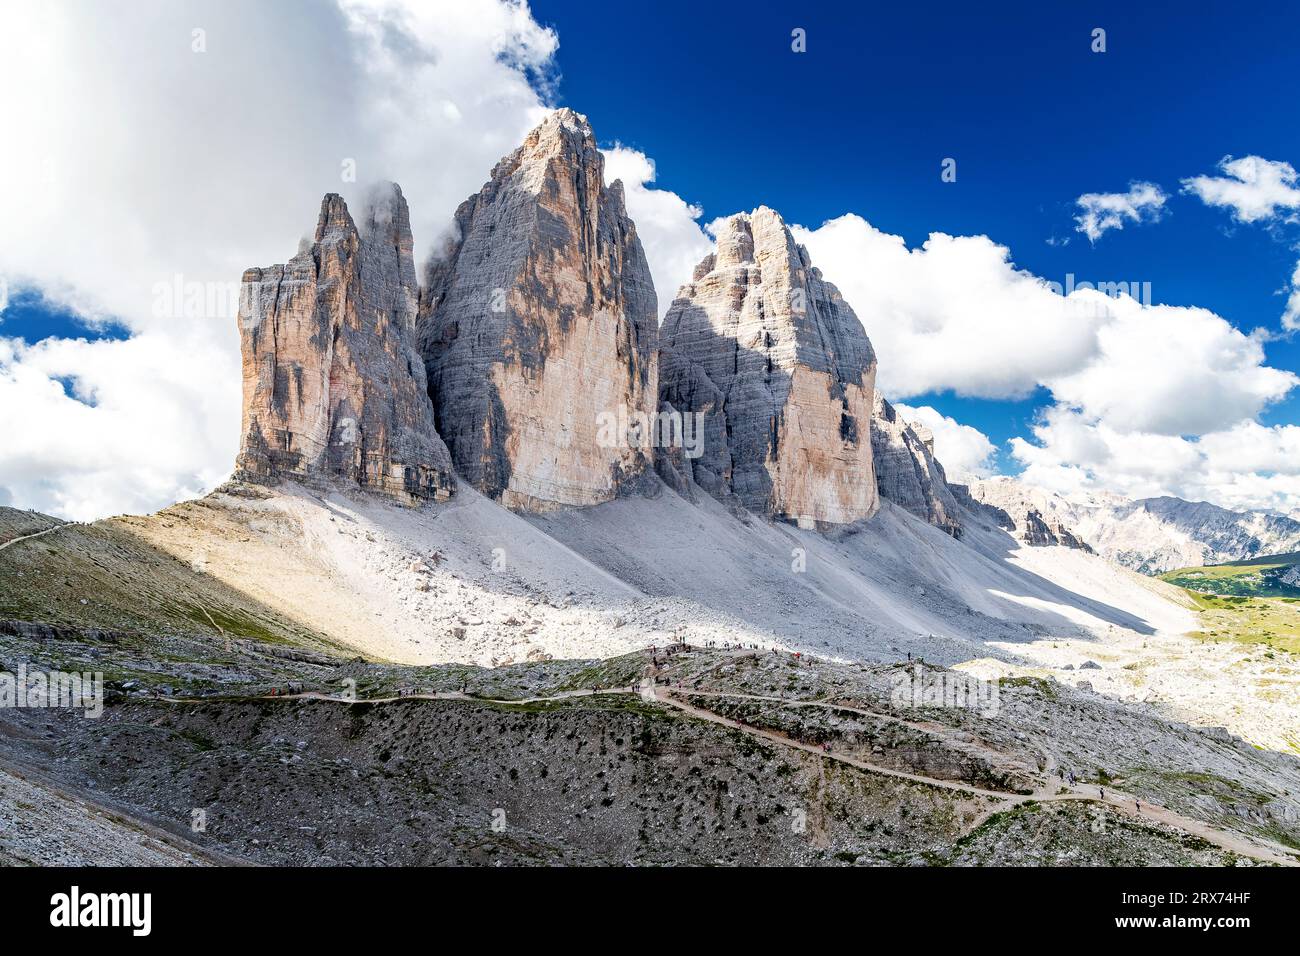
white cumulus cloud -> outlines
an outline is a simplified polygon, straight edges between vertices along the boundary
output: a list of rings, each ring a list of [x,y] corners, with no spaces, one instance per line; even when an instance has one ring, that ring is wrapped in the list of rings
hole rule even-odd
[[[314,227],[322,194],[340,191],[354,206],[369,183],[385,178],[400,182],[410,203],[418,253],[431,248],[459,202],[482,186],[496,160],[513,149],[545,111],[558,38],[536,22],[524,1],[362,0],[311,3],[300,0],[137,0],[122,5],[52,0],[8,0],[0,36],[0,84],[17,94],[6,97],[5,148],[0,150],[0,269],[10,294],[33,289],[93,320],[114,318],[132,333],[127,340],[51,341],[30,349],[10,338],[0,352],[1,499],[77,518],[151,509],[209,488],[228,474],[238,444],[239,348],[229,290],[247,267],[285,261]],[[207,290],[208,305],[197,310],[160,307],[160,292],[178,285]]]
[[[1062,405],[1050,408],[1034,428],[1034,441],[1012,439],[1012,455],[1024,465],[1023,480],[1066,494],[1081,491],[1113,491],[1133,497],[1172,495],[1194,501],[1207,500],[1228,508],[1276,510],[1285,513],[1300,510],[1300,425],[1266,426],[1247,420],[1221,430],[1188,437],[1139,432],[1123,432]]]
[[[1159,305],[1147,307],[1126,296],[1104,302],[1110,319],[1097,330],[1097,351],[1077,371],[1044,379],[1056,399],[1121,431],[1174,435],[1207,433],[1255,416],[1273,401],[1279,400],[1300,382],[1295,373],[1266,366],[1261,335],[1245,335],[1224,319],[1205,309]]]
[[[1045,388],[1053,401],[1032,436],[1017,438],[1012,447],[1029,480],[1062,490],[1081,487],[1135,494],[1188,494],[1234,506],[1278,507],[1297,478],[1293,469],[1251,469],[1249,457],[1222,452],[1229,435],[1263,451],[1286,447],[1279,432],[1254,424],[1261,412],[1300,384],[1300,375],[1267,365],[1264,333],[1244,333],[1208,309],[1147,303],[1106,282],[1078,283],[1072,292],[1015,267],[1008,249],[986,238],[934,234],[921,246],[909,249],[903,239],[877,230],[859,216],[846,215],[813,230],[797,227],[795,231],[827,278],[839,286],[879,352],[879,387],[901,398],[948,391],[974,398],[1023,398]],[[939,460],[965,463],[966,450],[945,451],[933,414],[925,423],[934,428]]]
[[[1145,304],[1119,289],[1110,295],[1082,283],[1067,296],[1059,286],[1015,267],[1008,249],[985,237],[954,237],[935,233],[922,246],[909,250],[901,237],[885,234],[854,214],[829,221],[814,231],[796,226],[796,234],[828,279],[836,283],[861,320],[878,353],[880,388],[901,398],[949,390],[969,397],[1022,399],[1041,386],[1095,420],[1105,419],[1118,429],[1173,434],[1211,431],[1254,416],[1300,382],[1295,373],[1267,367],[1260,337],[1242,333],[1226,320],[1203,308]]]
[[[795,226],[795,237],[808,248],[814,264],[840,289],[861,320],[879,355],[879,383],[884,392],[901,398],[949,389],[971,397],[1016,398],[1026,397],[1047,378],[1065,374],[1080,368],[1097,349],[1096,331],[1106,317],[1054,293],[1048,282],[1015,267],[1008,249],[983,236],[956,237],[934,232],[922,246],[910,250],[901,237],[880,231],[858,215],[847,214],[813,229]]]
[[[1300,206],[1300,189],[1296,186],[1297,172],[1291,164],[1283,161],[1271,161],[1258,156],[1251,155],[1242,158],[1224,157],[1217,166],[1224,176],[1201,175],[1182,180],[1183,192],[1195,195],[1208,205],[1229,209],[1238,221],[1249,223],[1271,219]]]

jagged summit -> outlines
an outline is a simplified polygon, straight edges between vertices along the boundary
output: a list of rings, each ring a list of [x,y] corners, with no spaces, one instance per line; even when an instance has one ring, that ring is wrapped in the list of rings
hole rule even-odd
[[[611,437],[601,432],[609,417],[654,415],[657,394],[656,299],[650,272],[634,225],[626,213],[621,186],[604,186],[603,160],[585,117],[566,109],[553,112],[526,137],[522,145],[494,167],[491,179],[456,211],[457,238],[429,265],[419,311],[419,337],[440,427],[458,471],[477,488],[509,507],[539,511],[565,505],[595,505],[639,486],[650,472],[652,453],[649,432]]]
[[[652,279],[619,183],[604,185],[604,161],[586,117],[567,108],[549,113],[456,212],[456,238],[426,266],[424,288],[417,281],[408,208],[399,187],[389,182],[372,190],[358,222],[337,193],[324,196],[314,235],[287,264],[246,272],[240,313],[245,375],[243,438],[235,476],[265,482],[340,477],[406,501],[450,495],[457,473],[504,506],[529,511],[598,504],[627,493],[654,492],[654,470],[689,498],[695,486],[761,514],[811,527],[841,526],[872,516],[882,497],[956,536],[962,515],[929,439],[874,393],[876,356],[860,322],[834,285],[826,281],[779,214],[766,206],[733,215],[718,229],[716,249],[699,263],[658,330]],[[661,423],[665,415],[691,417],[698,433],[692,455],[664,444],[658,427],[636,428],[637,421]]]
[[[699,485],[718,496],[734,495],[748,509],[807,525],[845,524],[870,516],[879,504],[869,434],[876,367],[875,354],[860,322],[833,284],[825,281],[779,215],[766,207],[729,217],[717,235],[717,251],[703,259],[668,311],[662,330],[660,399],[666,410],[704,415],[704,454],[684,466]]]
[[[408,209],[399,187],[388,183],[374,191],[359,230],[341,196],[331,193],[324,196],[313,241],[285,264],[245,271],[239,311],[243,365],[243,422],[235,477],[264,482],[288,478],[309,482],[337,477],[405,501],[449,496],[456,485],[449,455],[435,428],[422,364],[414,348],[414,317],[418,301]]]
[[[893,406],[877,391],[875,398],[871,432],[878,488],[881,497],[893,501],[914,515],[960,538],[961,533],[960,508],[949,487],[944,469],[935,456],[932,432],[920,425],[904,421]]]

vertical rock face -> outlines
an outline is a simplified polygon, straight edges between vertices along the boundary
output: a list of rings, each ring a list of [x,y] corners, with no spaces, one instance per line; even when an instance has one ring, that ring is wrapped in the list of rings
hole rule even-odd
[[[449,496],[456,487],[450,457],[436,430],[422,361],[416,349],[414,324],[418,299],[408,209],[398,186],[390,184],[377,190],[359,230],[341,197],[331,193],[324,198],[313,242],[286,264],[248,270],[243,277],[239,315],[243,368],[242,441],[235,476],[264,483],[288,477],[307,482],[336,476],[407,502]]]
[[[892,405],[877,392],[875,399],[871,436],[878,489],[881,497],[892,501],[918,517],[960,538],[959,507],[948,486],[943,468],[933,455],[933,437],[929,430],[917,424],[909,424],[901,419]]]
[[[870,433],[876,365],[875,354],[856,316],[833,285],[825,281],[778,214],[764,207],[731,217],[719,233],[717,252],[703,259],[667,314],[661,334],[660,400],[677,412],[703,414],[703,453],[689,462],[693,480],[714,495],[733,494],[748,509],[808,526],[848,523],[871,515],[879,507]]]
[[[418,327],[438,424],[458,471],[477,488],[512,508],[540,511],[564,505],[597,505],[647,480],[652,462],[650,429],[635,423],[652,421],[657,407],[657,308],[651,275],[634,226],[626,212],[621,184],[603,185],[603,161],[586,118],[566,109],[555,112],[529,134],[522,146],[495,166],[490,181],[456,211],[457,238],[430,264],[421,300]]]

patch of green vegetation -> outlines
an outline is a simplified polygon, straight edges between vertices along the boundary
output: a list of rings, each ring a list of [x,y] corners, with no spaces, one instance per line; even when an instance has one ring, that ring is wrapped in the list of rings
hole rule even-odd
[[[178,732],[181,737],[192,743],[197,751],[204,752],[215,750],[217,747],[216,743],[206,736],[192,729],[183,729]]]
[[[1194,635],[1203,640],[1215,642],[1222,641],[1262,645],[1274,650],[1300,655],[1300,601],[1259,596],[1231,595],[1214,595],[1188,591],[1199,611],[1201,630]]]
[[[999,690],[1010,687],[1021,687],[1036,688],[1045,697],[1052,700],[1059,699],[1059,692],[1053,681],[1045,678],[1030,676],[1008,677],[999,678],[998,683]]]
[[[1259,833],[1263,836],[1289,848],[1296,850],[1300,850],[1300,839],[1295,835],[1276,826],[1261,827]]]
[[[590,689],[598,689],[629,686],[639,679],[646,662],[644,657],[640,652],[596,662],[580,670],[555,688],[558,691]]]
[[[225,611],[220,608],[205,608],[196,604],[182,603],[185,616],[209,631],[215,623],[222,634],[234,637],[245,638],[273,644],[290,644],[291,642],[249,616],[230,611]]]
[[[1300,552],[1207,566],[1183,568],[1167,572],[1159,576],[1162,580],[1198,594],[1228,595],[1252,597],[1300,598],[1300,588],[1283,583],[1281,579],[1289,569],[1300,564]]]
[[[1250,790],[1237,781],[1214,774],[1203,772],[1181,771],[1153,771],[1154,774],[1168,781],[1188,784],[1200,792],[1207,793],[1224,803],[1234,803],[1245,802],[1262,806],[1273,800],[1270,795]]]
[[[953,855],[956,855],[986,833],[997,831],[1008,825],[1018,817],[1039,811],[1041,805],[1038,801],[1029,800],[1014,805],[1007,809],[992,813],[976,827],[958,839],[953,846]],[[943,859],[943,865],[950,863],[950,859]]]

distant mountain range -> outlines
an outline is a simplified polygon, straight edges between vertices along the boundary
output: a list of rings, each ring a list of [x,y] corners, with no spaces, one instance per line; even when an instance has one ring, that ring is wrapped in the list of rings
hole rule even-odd
[[[1234,511],[1204,502],[1191,502],[1168,496],[1133,500],[1109,493],[1067,497],[1026,484],[1014,478],[999,477],[971,483],[968,494],[984,506],[1002,510],[1014,523],[1017,535],[1031,544],[1070,544],[1060,538],[1063,530],[1105,558],[1145,574],[1154,575],[1181,568],[1225,563],[1300,550],[1300,519],[1261,511]],[[1035,540],[1034,530],[1041,526],[1055,529],[1051,539]]]

